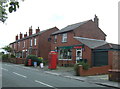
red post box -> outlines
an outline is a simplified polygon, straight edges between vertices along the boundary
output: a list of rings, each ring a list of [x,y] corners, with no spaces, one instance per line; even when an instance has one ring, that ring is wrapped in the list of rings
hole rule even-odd
[[[28,60],[28,66],[31,66],[32,65],[31,62],[33,60],[29,59]]]
[[[57,52],[53,51],[51,51],[48,56],[48,64],[49,62],[48,67],[50,69],[56,69],[57,63]]]

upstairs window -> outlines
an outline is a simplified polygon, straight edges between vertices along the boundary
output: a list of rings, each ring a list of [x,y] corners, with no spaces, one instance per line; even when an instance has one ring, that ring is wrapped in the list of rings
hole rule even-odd
[[[23,43],[23,48],[25,48],[25,40]]]
[[[36,45],[36,43],[37,41],[35,37],[34,42],[35,47]]]
[[[54,38],[54,43],[57,43],[57,35],[55,35]]]
[[[30,48],[32,45],[32,39],[30,39]]]
[[[62,42],[67,42],[67,33],[63,33],[65,34],[62,34]]]
[[[20,47],[20,42],[18,42],[18,47]]]

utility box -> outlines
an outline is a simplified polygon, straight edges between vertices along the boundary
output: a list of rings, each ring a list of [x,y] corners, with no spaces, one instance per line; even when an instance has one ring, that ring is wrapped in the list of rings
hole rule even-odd
[[[58,57],[57,52],[53,51],[51,51],[48,56],[48,68],[51,69],[56,69],[57,67],[57,60],[58,58],[57,59],[57,55]]]

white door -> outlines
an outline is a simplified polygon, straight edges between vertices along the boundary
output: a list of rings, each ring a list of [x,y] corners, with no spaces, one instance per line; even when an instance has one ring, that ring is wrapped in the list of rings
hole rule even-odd
[[[76,64],[77,62],[78,61],[81,59],[82,59],[82,48],[78,49],[76,49]]]

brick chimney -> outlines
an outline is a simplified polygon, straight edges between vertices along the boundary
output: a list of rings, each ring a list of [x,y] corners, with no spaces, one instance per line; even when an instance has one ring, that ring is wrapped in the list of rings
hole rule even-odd
[[[20,31],[20,39],[22,39],[22,33]]]
[[[18,35],[16,35],[16,40],[18,40]]]
[[[37,30],[36,28],[36,33],[40,32],[39,26]]]
[[[24,38],[27,37],[27,31],[25,35],[24,33]]]
[[[94,19],[94,23],[98,26],[99,26],[99,18],[95,15]]]
[[[32,35],[32,25],[29,29],[29,36]]]

